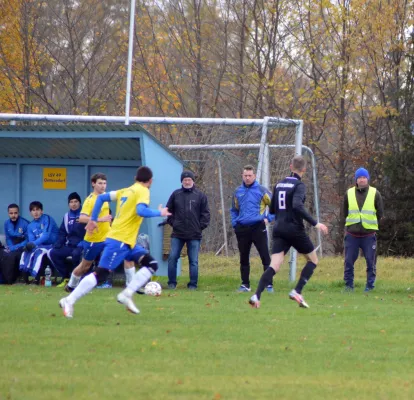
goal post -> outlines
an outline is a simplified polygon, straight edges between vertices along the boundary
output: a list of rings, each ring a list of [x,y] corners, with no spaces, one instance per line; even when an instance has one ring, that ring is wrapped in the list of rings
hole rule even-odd
[[[226,254],[235,249],[234,234],[230,222],[229,212],[232,194],[241,181],[242,167],[247,164],[257,165],[257,178],[261,184],[271,190],[271,185],[288,175],[290,161],[295,154],[310,153],[302,146],[303,134],[303,121],[285,118],[267,117],[259,119],[215,118],[130,117],[129,124],[139,124],[160,141],[166,147],[170,146],[199,145],[209,147],[209,151],[197,149],[187,150],[173,149],[189,168],[194,169],[198,178],[197,183],[201,185],[200,189],[206,192],[214,210],[210,226],[204,234],[203,251],[218,253],[223,250]],[[125,124],[125,118],[118,116],[59,115],[33,114],[0,114],[0,121],[7,121],[11,124],[21,121],[29,121],[33,124],[59,123],[68,124]],[[313,172],[311,177],[312,197],[310,211],[319,217],[319,203],[316,176],[316,164],[312,153],[311,159]],[[290,265],[290,279],[294,281],[296,273],[295,258],[293,253]],[[320,236],[317,241],[320,245]],[[228,244],[222,248],[223,244]]]

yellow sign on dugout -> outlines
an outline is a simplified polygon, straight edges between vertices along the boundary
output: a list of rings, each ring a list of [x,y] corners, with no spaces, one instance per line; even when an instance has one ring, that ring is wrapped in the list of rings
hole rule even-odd
[[[67,185],[67,168],[43,168],[43,189],[55,189],[62,190],[66,189]]]

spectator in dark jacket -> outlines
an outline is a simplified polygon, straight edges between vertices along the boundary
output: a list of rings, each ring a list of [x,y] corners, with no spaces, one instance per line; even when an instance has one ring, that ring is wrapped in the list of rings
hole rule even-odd
[[[60,276],[62,276],[63,280],[61,284],[63,287],[68,281],[73,269],[80,263],[81,256],[83,248],[78,246],[83,239],[85,234],[85,224],[79,223],[79,220],[81,208],[81,199],[78,193],[74,192],[68,196],[69,211],[64,216],[59,231],[57,240],[49,254],[49,257]],[[71,256],[71,264],[66,263],[66,259]]]
[[[6,246],[0,252],[0,271],[6,284],[13,284],[16,280],[19,274],[19,261],[24,248],[28,241],[27,226],[28,228],[29,221],[19,216],[19,206],[13,203],[8,206],[8,211],[9,219],[6,220],[4,224],[4,231],[6,238]]]
[[[202,231],[209,225],[210,219],[210,213],[206,195],[197,189],[194,183],[194,174],[190,171],[184,171],[181,175],[181,179],[182,187],[171,194],[166,206],[173,215],[167,220],[173,229],[171,236],[171,248],[168,260],[168,287],[175,290],[177,283],[177,264],[182,248],[186,243],[189,260],[189,269],[190,281],[187,286],[191,290],[197,289],[198,280],[198,257],[202,235]]]

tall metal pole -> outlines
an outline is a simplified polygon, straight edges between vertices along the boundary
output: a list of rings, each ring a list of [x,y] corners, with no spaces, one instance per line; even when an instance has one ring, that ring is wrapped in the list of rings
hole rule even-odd
[[[302,155],[303,130],[303,121],[300,121],[298,125],[296,126],[295,149],[295,155]],[[296,280],[297,258],[297,253],[295,249],[291,247],[290,254],[290,260],[289,262],[290,266],[289,279],[290,281],[294,281]]]
[[[130,109],[131,86],[132,80],[132,69],[133,47],[134,32],[135,18],[136,0],[131,0],[130,9],[130,16],[129,33],[128,56],[127,79],[126,95],[125,114],[125,125],[129,125]]]
[[[224,200],[222,176],[221,164],[220,159],[217,160],[218,166],[219,178],[220,194],[221,202],[222,216],[222,220],[224,239],[224,245],[226,257],[228,257],[228,242],[227,235],[226,218]]]

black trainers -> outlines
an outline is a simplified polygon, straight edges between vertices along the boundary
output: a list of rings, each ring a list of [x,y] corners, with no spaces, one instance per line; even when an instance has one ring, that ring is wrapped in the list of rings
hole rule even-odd
[[[173,290],[177,289],[176,288],[176,285],[174,284],[168,284],[168,289]]]

